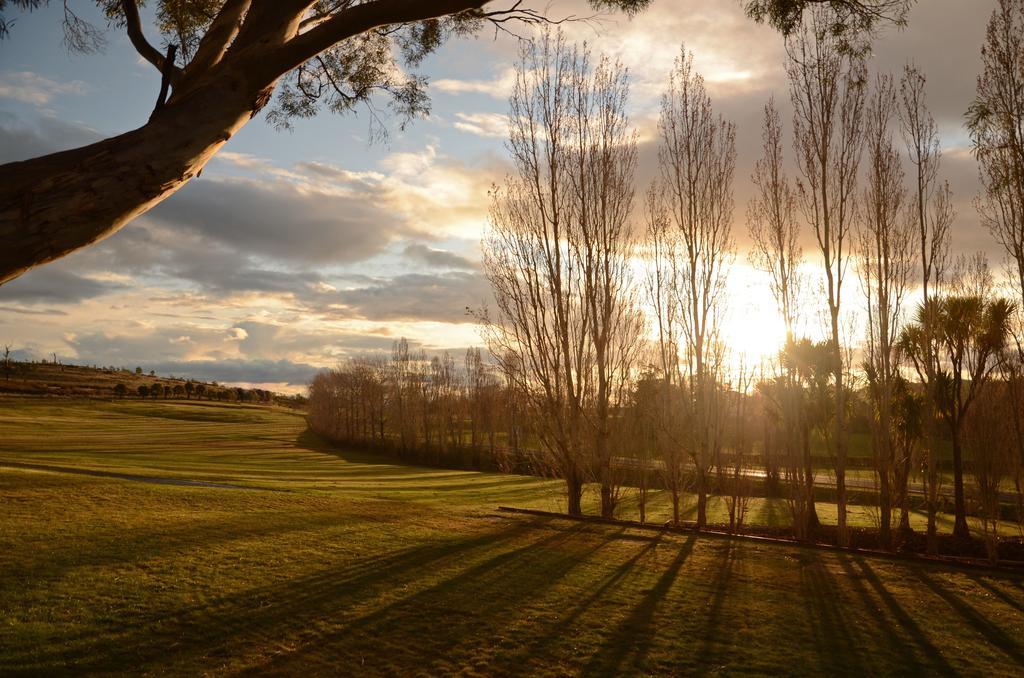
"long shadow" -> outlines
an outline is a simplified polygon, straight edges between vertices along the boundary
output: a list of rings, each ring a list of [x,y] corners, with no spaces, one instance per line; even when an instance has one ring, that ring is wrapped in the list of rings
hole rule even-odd
[[[557,625],[564,628],[571,624],[596,602],[605,598],[611,591],[615,589],[640,561],[659,545],[662,535],[658,534],[655,538],[649,540],[647,544],[613,571],[599,586],[575,605],[564,615],[560,618]]]
[[[933,644],[924,631],[885,586],[866,558],[859,556],[854,558],[864,578],[875,591],[898,622],[898,628],[885,621],[887,635],[891,638],[897,638],[900,630],[908,633],[921,652],[923,656],[931,665],[932,670],[943,675],[958,675],[956,671],[943,656],[939,648]],[[925,667],[915,658],[909,669],[916,673],[924,673]],[[910,653],[903,650],[898,656],[909,658]],[[900,642],[901,650],[906,646]]]
[[[20,666],[44,673],[73,667],[77,670],[107,670],[133,666],[140,670],[148,666],[164,666],[169,645],[177,645],[180,654],[201,656],[229,654],[233,644],[255,642],[261,638],[272,640],[285,629],[301,628],[305,623],[378,597],[382,588],[390,590],[400,583],[401,578],[473,556],[478,551],[497,548],[536,528],[545,521],[523,521],[507,527],[466,538],[455,539],[404,549],[383,558],[371,557],[342,568],[330,567],[303,576],[270,583],[264,586],[186,607],[159,611],[109,625],[102,635],[88,634],[76,639],[64,637],[72,645],[62,651],[48,654],[44,663]],[[27,647],[24,652],[10,655],[16,660],[32,661],[32,651]],[[554,536],[563,535],[560,529]]]
[[[993,623],[950,590],[928,577],[923,570],[914,570],[915,577],[942,599],[973,628],[1020,666],[1024,667],[1024,653],[1012,637]]]
[[[844,604],[839,595],[839,588],[820,555],[808,553],[808,559],[800,572],[801,584],[806,614],[810,628],[808,634],[820,665],[818,672],[833,675],[864,675],[870,672],[863,662],[863,650],[853,635],[854,629],[844,610]]]
[[[535,641],[520,647],[506,663],[512,666],[520,665],[533,657],[545,655],[550,649],[550,645],[559,639],[561,633],[572,626],[579,618],[597,602],[603,600],[620,585],[630,572],[661,543],[662,534],[645,538],[647,544],[615,569],[595,588],[586,596],[574,605],[553,624],[548,632],[540,635]],[[628,538],[624,535],[616,538],[621,539]]]
[[[1024,603],[1014,598],[1005,591],[983,578],[975,574],[969,574],[968,577],[978,585],[984,588],[1005,603],[1020,612],[1024,612]]]
[[[303,532],[336,526],[338,519],[335,514],[315,517],[304,517],[300,523],[293,518],[275,517],[271,520],[245,522],[236,520],[205,520],[198,524],[185,524],[171,528],[155,528],[151,526],[121,529],[115,534],[104,534],[91,539],[89,549],[39,551],[24,564],[7,568],[0,580],[0,594],[14,587],[20,587],[22,579],[43,580],[58,580],[77,568],[142,562],[178,551],[191,551],[209,544],[223,545],[256,538],[264,539],[293,532]],[[350,518],[350,526],[365,521],[356,515]]]
[[[736,557],[735,553],[736,547],[733,541],[729,540],[724,543],[724,560],[715,575],[707,619],[704,623],[700,650],[697,661],[699,666],[709,666],[715,652],[715,646],[720,642],[727,639],[727,634],[722,634],[720,627],[722,610],[728,591],[731,580]]]
[[[329,647],[338,654],[323,663],[325,669],[336,668],[337,658],[346,655],[370,656],[373,663],[383,662],[385,672],[415,663],[431,673],[439,670],[430,667],[433,662],[446,660],[456,645],[471,646],[506,626],[508,616],[518,613],[529,601],[541,598],[544,592],[610,542],[607,538],[600,539],[584,550],[560,548],[588,529],[583,526],[572,526],[545,537],[494,555],[430,587],[364,614],[311,641],[319,651]],[[255,673],[290,672],[299,666],[308,667],[310,659],[303,645],[249,669]],[[376,640],[383,637],[403,639],[402,648],[385,656],[378,656]],[[443,634],[432,633],[442,619],[445,626]]]
[[[862,581],[866,580],[891,613],[899,621],[899,626],[893,624],[885,614],[871,615],[881,633],[892,649],[892,656],[898,661],[903,661],[905,670],[914,675],[922,674],[926,669],[913,645],[907,643],[900,632],[905,631],[911,635],[917,646],[933,664],[933,670],[946,675],[957,673],[942,656],[941,652],[930,641],[923,631],[886,588],[869,564],[859,555],[852,560],[841,553],[837,559],[862,602],[865,610],[877,609],[876,601]],[[853,561],[858,565],[859,572],[853,568]]]
[[[697,538],[692,534],[680,547],[675,557],[656,583],[617,628],[608,635],[608,640],[597,653],[592,656],[583,673],[590,675],[615,675],[628,672],[619,669],[632,650],[634,668],[638,673],[649,652],[653,636],[652,622],[659,606],[670,590],[677,577],[682,566],[691,553]]]

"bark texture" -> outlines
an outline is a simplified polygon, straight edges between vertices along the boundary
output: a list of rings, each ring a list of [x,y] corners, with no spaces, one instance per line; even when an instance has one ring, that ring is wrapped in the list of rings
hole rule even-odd
[[[178,190],[201,171],[218,150],[257,112],[269,96],[270,86],[253,86],[240,77],[222,79],[194,92],[186,99],[163,107],[143,127],[87,146],[0,166],[0,239],[5,245],[0,251],[0,283],[10,280],[34,266],[48,262],[107,237]]]

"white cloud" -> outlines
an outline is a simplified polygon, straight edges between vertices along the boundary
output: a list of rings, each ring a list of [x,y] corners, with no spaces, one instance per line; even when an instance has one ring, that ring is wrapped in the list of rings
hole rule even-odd
[[[85,93],[87,87],[85,83],[77,80],[69,82],[58,82],[30,71],[16,71],[0,75],[0,98],[6,98],[40,106],[45,105],[59,95],[72,94],[79,95]]]
[[[324,281],[317,281],[317,282],[307,284],[308,288],[316,292],[325,294],[338,291],[336,287]]]
[[[458,121],[453,124],[456,129],[485,137],[504,138],[508,136],[508,116],[495,113],[456,113]]]
[[[431,82],[431,87],[439,91],[451,94],[482,94],[501,99],[507,99],[511,93],[515,82],[515,73],[512,67],[507,67],[495,78],[484,80],[440,79]]]

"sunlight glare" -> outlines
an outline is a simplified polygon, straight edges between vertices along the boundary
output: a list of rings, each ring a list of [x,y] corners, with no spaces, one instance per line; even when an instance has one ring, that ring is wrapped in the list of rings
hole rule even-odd
[[[728,275],[726,308],[722,331],[723,337],[731,349],[731,354],[727,360],[728,371],[736,371],[743,365],[749,369],[756,369],[763,363],[775,358],[787,339],[785,326],[769,287],[768,275],[744,262],[734,262],[731,267]]]

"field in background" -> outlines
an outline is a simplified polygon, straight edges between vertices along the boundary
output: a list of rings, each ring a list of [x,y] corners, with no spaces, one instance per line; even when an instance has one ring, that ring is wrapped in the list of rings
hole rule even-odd
[[[968,672],[1010,676],[1024,670],[1024,587],[1019,578],[730,540],[669,536],[494,513],[497,504],[557,510],[562,508],[559,483],[540,479],[404,466],[370,454],[335,450],[307,432],[303,418],[284,409],[202,402],[115,402],[9,398],[0,402],[0,666],[12,671],[111,670],[178,672],[258,669],[401,673],[508,673],[737,671],[832,674]],[[758,499],[751,516],[766,522],[787,520],[784,503]],[[171,485],[168,481],[223,485]]]
[[[306,429],[303,417],[289,409],[200,401],[0,399],[0,461],[83,468],[115,473],[155,476],[273,488],[327,489],[357,497],[378,496],[382,480],[388,480],[387,497],[417,500],[441,498],[459,503],[486,504],[490,509],[501,504],[553,511],[565,511],[561,482],[529,477],[413,467],[380,454],[336,448]],[[789,511],[784,498],[751,498],[747,523],[774,527],[790,525]],[[649,496],[648,521],[658,524],[671,520],[671,505],[667,493],[653,490]],[[853,526],[874,527],[877,523],[874,508],[850,505],[850,521]],[[632,520],[638,519],[635,491],[626,488],[616,517]],[[728,512],[723,498],[709,498],[709,518],[712,523],[728,523]],[[835,503],[817,502],[819,516],[826,525],[836,522]],[[600,499],[594,487],[584,495],[584,511],[597,514]],[[685,497],[681,519],[693,520],[696,510],[695,497]],[[927,524],[924,512],[912,512],[912,527],[923,532]],[[939,532],[952,533],[952,515],[939,514]],[[1007,521],[1000,527],[1006,536],[1020,535],[1016,525]],[[981,529],[971,517],[972,528]]]
[[[116,384],[123,383],[131,395],[135,397],[137,387],[143,385],[148,387],[155,383],[171,385],[185,385],[186,379],[152,374],[148,370],[136,374],[135,368],[125,369],[108,367],[104,368],[51,362],[12,362],[10,367],[0,371],[0,393],[34,395],[82,396],[108,398],[113,397]]]
[[[115,389],[119,383],[125,386],[125,400],[237,400],[237,390],[242,390],[245,402],[259,402],[260,398],[254,398],[251,389],[242,389],[232,386],[171,375],[158,375],[141,367],[129,368],[74,365],[51,361],[43,362],[17,362],[5,363],[0,356],[0,395],[47,396],[109,399],[117,397]],[[296,407],[304,405],[305,397],[263,392],[277,405]],[[169,388],[172,393],[140,398],[138,387],[143,386],[150,390],[155,385]],[[188,383],[204,391],[188,394],[185,390]],[[175,386],[183,390],[178,394],[173,393]]]

